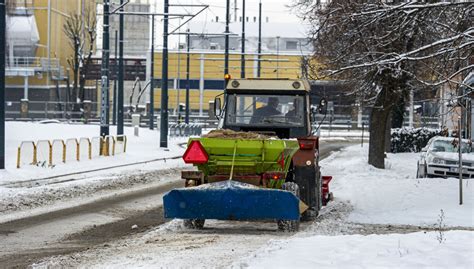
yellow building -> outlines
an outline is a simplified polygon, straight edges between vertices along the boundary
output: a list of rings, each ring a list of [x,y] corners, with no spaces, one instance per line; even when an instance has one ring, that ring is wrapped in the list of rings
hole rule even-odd
[[[7,19],[7,47],[10,48],[7,52],[7,75],[6,79],[7,91],[7,100],[16,101],[20,98],[24,98],[44,101],[53,99],[54,94],[51,90],[56,88],[57,79],[66,76],[69,68],[68,59],[74,58],[74,51],[70,44],[68,37],[64,34],[63,27],[68,17],[74,14],[84,15],[88,9],[91,11],[95,19],[96,4],[96,0],[12,0]],[[33,54],[26,56],[22,54],[18,54],[17,48],[25,44],[9,42],[16,37],[20,28],[25,26],[17,25],[22,22],[21,19],[16,23],[15,19],[22,16],[29,17],[28,21],[31,32],[37,33],[39,39],[35,46]],[[65,81],[60,81],[59,85],[65,85]],[[24,96],[23,88],[24,89],[29,96]],[[71,81],[73,76],[70,72]]]
[[[223,92],[224,62],[224,54],[221,52],[204,51],[200,52],[191,51],[190,56],[190,79],[191,83],[190,98],[190,109],[199,111],[201,102],[200,97],[202,95],[203,110],[207,111],[209,101],[213,101],[215,97]],[[301,62],[301,55],[281,54],[262,54],[261,59],[261,78],[284,78],[295,79],[302,77]],[[169,109],[175,109],[179,103],[185,103],[186,75],[186,51],[171,51],[168,57],[169,62],[168,69],[168,74],[169,80],[177,80],[171,85],[169,85]],[[246,55],[245,73],[247,78],[257,78],[257,67],[258,59],[256,54]],[[229,72],[232,77],[236,78],[240,78],[241,74],[241,67],[240,54],[233,54],[232,52],[229,56]],[[155,53],[154,64],[154,76],[157,80],[162,77],[162,53]],[[155,86],[154,99],[155,108],[161,107],[161,85]],[[177,79],[178,77],[180,82],[179,89],[179,102],[178,100]],[[200,85],[202,75],[204,84]]]

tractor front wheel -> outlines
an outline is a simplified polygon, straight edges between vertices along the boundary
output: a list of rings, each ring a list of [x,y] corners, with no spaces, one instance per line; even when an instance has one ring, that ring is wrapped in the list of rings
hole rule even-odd
[[[278,230],[288,232],[295,232],[299,230],[300,219],[296,220],[277,220]],[[293,182],[287,182],[282,185],[282,189],[293,193],[298,199],[300,196],[299,188],[297,184]]]
[[[204,223],[205,223],[205,219],[185,219],[184,222],[184,227],[190,229],[203,229]]]

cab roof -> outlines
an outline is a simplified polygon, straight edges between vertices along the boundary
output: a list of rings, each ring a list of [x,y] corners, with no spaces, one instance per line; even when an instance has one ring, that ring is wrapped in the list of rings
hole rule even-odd
[[[246,91],[250,90],[265,91],[302,91],[310,92],[310,85],[307,80],[291,79],[231,79],[227,84],[226,90],[237,91],[241,90]]]

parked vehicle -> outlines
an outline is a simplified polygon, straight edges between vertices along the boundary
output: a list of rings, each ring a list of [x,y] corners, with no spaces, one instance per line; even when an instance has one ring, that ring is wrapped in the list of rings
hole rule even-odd
[[[436,136],[429,140],[425,148],[423,148],[420,157],[420,159],[417,164],[417,178],[426,177],[459,177],[459,141],[457,138]],[[463,178],[474,178],[474,153],[472,153],[472,142],[467,139],[462,139],[461,145],[462,159],[462,170]]]
[[[279,231],[297,231],[301,220],[314,220],[322,207],[332,199],[332,195],[329,191],[329,183],[333,177],[321,175],[319,163],[319,137],[312,135],[309,95],[311,86],[305,80],[266,80],[242,79],[230,81],[227,85],[223,106],[219,97],[215,99],[215,113],[220,119],[218,129],[201,137],[190,137],[187,149],[183,156],[184,161],[195,165],[198,170],[182,171],[182,177],[185,181],[185,188],[175,189],[166,194],[163,199],[165,217],[185,219],[184,225],[189,228],[202,229],[206,219],[233,220],[276,220]],[[320,107],[322,111],[326,102],[321,102]]]

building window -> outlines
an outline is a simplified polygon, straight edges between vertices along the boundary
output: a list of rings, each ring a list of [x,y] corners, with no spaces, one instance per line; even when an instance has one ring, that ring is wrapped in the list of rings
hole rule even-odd
[[[286,49],[289,50],[297,50],[297,48],[298,42],[296,41],[286,41]]]

